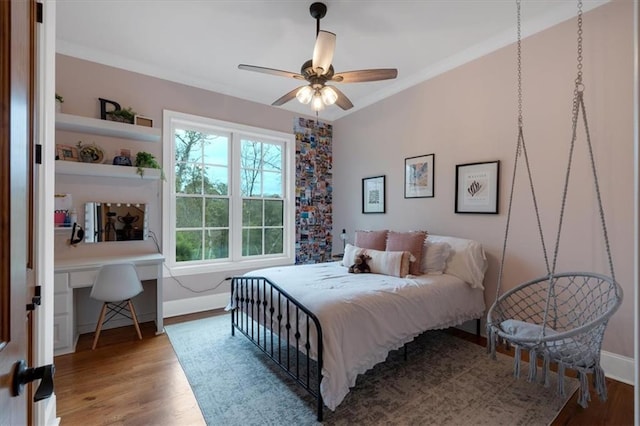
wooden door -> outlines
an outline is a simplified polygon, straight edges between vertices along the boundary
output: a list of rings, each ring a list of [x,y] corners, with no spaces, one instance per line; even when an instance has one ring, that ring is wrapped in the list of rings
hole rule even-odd
[[[30,125],[32,118],[32,37],[33,1],[15,0],[0,0],[0,180],[0,425],[27,425],[29,407],[27,390],[19,396],[13,396],[12,385],[14,366],[17,361],[28,359],[28,316],[26,311],[27,287],[27,270],[29,245],[30,195],[29,162]]]

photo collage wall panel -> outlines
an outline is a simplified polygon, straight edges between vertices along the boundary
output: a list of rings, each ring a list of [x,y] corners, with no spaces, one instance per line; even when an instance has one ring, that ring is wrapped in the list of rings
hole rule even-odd
[[[332,125],[309,119],[297,118],[294,123],[294,130],[296,141],[296,264],[317,263],[331,260],[332,238]]]

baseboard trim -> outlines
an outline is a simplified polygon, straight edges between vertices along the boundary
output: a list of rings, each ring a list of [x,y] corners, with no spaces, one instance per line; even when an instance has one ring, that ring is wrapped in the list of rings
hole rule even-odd
[[[601,353],[601,365],[605,373],[606,377],[634,386],[635,384],[635,374],[634,359],[602,350]]]
[[[163,312],[165,318],[184,315],[216,309],[224,308],[228,305],[230,297],[229,291],[224,293],[216,294],[185,299],[166,301],[163,304]]]
[[[229,303],[230,292],[224,293],[163,302],[164,316],[165,318],[223,308]],[[635,371],[633,358],[630,358],[606,351],[601,351],[601,365],[604,370],[607,377],[627,384],[634,385],[635,381],[634,374]],[[476,321],[472,320],[458,327],[475,335]],[[480,334],[485,335],[483,326]]]

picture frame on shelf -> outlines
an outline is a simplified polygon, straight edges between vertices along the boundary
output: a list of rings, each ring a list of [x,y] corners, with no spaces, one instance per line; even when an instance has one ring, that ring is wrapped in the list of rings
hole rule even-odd
[[[496,161],[462,164],[456,165],[456,184],[455,213],[498,214],[499,194],[499,177],[500,161]]]
[[[434,176],[435,154],[424,155],[405,158],[405,173],[404,198],[434,198]]]
[[[385,192],[385,175],[380,176],[362,178],[362,214],[377,213],[386,213],[385,200],[386,195]]]
[[[56,144],[56,160],[71,161],[79,162],[79,156],[77,147],[70,145]]]
[[[139,115],[135,115],[134,118],[134,124],[137,125],[145,127],[153,127],[153,119]]]

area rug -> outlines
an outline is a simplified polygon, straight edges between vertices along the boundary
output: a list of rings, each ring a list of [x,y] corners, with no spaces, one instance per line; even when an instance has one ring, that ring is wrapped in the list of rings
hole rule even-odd
[[[411,425],[547,425],[553,420],[579,385],[577,380],[566,378],[565,385],[567,397],[556,396],[556,375],[552,373],[550,388],[513,377],[513,358],[499,354],[497,360],[490,359],[484,348],[441,331],[429,331],[409,343],[406,362],[403,350],[390,352],[387,360],[359,377],[355,386],[334,412],[325,407],[323,424],[334,425]],[[303,390],[239,332],[232,336],[229,315],[224,315],[166,326],[167,333],[208,425],[316,425],[316,401]],[[525,363],[521,371],[528,371]]]

